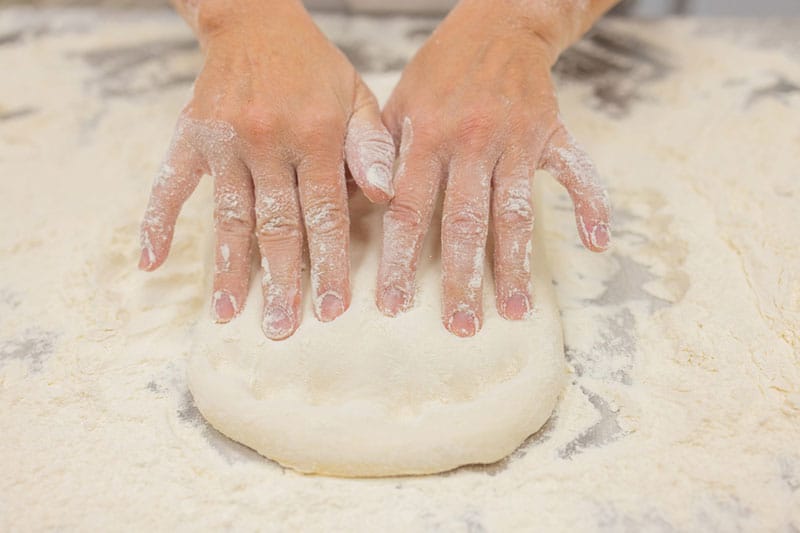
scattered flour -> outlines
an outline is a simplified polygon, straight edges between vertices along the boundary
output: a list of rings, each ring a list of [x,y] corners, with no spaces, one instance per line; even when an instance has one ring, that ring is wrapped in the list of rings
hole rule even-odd
[[[800,63],[781,52],[749,49],[711,35],[706,22],[606,22],[604,28],[662,47],[674,69],[666,78],[644,83],[628,114],[615,120],[594,104],[593,87],[582,83],[563,84],[558,95],[565,122],[586,147],[610,186],[617,214],[615,244],[610,255],[592,255],[577,245],[569,200],[558,185],[549,183],[537,223],[544,230],[562,312],[567,355],[575,371],[551,425],[505,462],[430,477],[370,480],[314,478],[294,474],[225,439],[205,424],[187,394],[185,375],[191,323],[208,305],[211,295],[203,293],[204,242],[212,227],[211,181],[203,181],[178,221],[170,259],[154,274],[137,272],[139,218],[188,88],[168,84],[169,76],[195,73],[200,66],[198,53],[180,47],[113,74],[84,57],[121,57],[150,43],[186,43],[192,36],[175,16],[0,10],[2,35],[24,25],[26,37],[0,47],[0,65],[14,65],[14,82],[0,84],[0,113],[30,106],[35,112],[0,122],[0,272],[0,422],[1,530],[111,530],[123,525],[136,530],[235,529],[437,531],[601,530],[790,531],[800,529],[800,276],[800,234],[795,230],[800,184],[797,161],[798,93],[750,101],[750,94],[774,82],[775,73],[800,84]],[[421,23],[402,20],[365,21],[324,16],[323,29],[343,40],[357,29],[363,40],[389,47]],[[125,97],[101,97],[111,75],[144,92]],[[366,77],[385,97],[397,73]],[[407,59],[411,46],[389,51]],[[31,352],[21,349],[35,333]]]

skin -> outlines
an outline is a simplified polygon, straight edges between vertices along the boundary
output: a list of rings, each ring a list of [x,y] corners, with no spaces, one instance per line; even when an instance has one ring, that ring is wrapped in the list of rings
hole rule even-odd
[[[376,293],[377,305],[384,314],[393,316],[412,307],[415,289],[414,282],[422,242],[428,229],[438,192],[443,190],[442,243],[443,325],[456,336],[470,337],[480,329],[483,320],[482,293],[484,255],[491,221],[494,239],[494,269],[498,312],[508,320],[524,320],[532,309],[529,256],[533,214],[530,181],[535,169],[547,169],[566,187],[573,201],[580,236],[586,248],[598,252],[605,250],[610,243],[610,206],[593,164],[571,137],[560,120],[550,70],[559,53],[586,30],[613,2],[463,0],[447,17],[406,68],[383,113],[384,122],[401,148],[394,182],[395,194],[384,217],[384,239]]]
[[[315,315],[321,321],[335,320],[350,304],[348,241],[347,171],[372,202],[389,203],[384,219],[384,235],[376,296],[378,309],[392,317],[413,305],[417,262],[438,193],[442,192],[443,325],[462,338],[474,335],[482,325],[483,260],[490,225],[495,239],[494,266],[498,311],[509,320],[524,320],[532,309],[529,257],[533,214],[529,179],[538,167],[549,171],[566,187],[574,203],[579,235],[588,249],[602,252],[610,243],[610,207],[593,165],[560,122],[549,70],[560,52],[580,36],[614,2],[610,0],[461,0],[407,67],[381,117],[376,99],[341,52],[324,37],[297,0],[178,0],[174,5],[195,31],[206,58],[191,99],[181,113],[165,162],[155,181],[141,228],[141,270],[153,271],[167,258],[177,215],[203,174],[213,175],[215,186],[216,265],[211,310],[217,322],[228,322],[241,312],[247,294],[254,240],[261,256],[264,307],[262,327],[266,336],[277,341],[292,335],[300,323],[301,277],[304,237],[308,244]]]
[[[319,320],[332,321],[348,308],[350,301],[348,244],[349,228],[345,167],[371,201],[385,203],[392,197],[391,174],[396,147],[381,121],[378,103],[344,55],[323,36],[299,1],[241,1],[229,2],[180,3],[177,7],[197,33],[206,57],[192,97],[182,112],[162,170],[155,181],[141,228],[142,251],[139,268],[152,272],[166,260],[179,210],[204,174],[212,174],[215,185],[216,266],[211,311],[218,323],[230,321],[242,310],[248,290],[254,234],[261,258],[264,305],[262,328],[267,337],[277,340],[290,336],[300,324],[301,280],[304,234],[308,244],[315,313]]]

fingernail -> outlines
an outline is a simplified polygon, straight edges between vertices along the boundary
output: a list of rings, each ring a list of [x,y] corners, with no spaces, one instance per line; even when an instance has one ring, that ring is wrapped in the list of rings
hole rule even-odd
[[[141,254],[139,264],[139,268],[143,270],[149,270],[155,262],[156,258],[148,233],[143,230],[140,234],[140,238]]]
[[[379,163],[376,163],[368,168],[366,175],[367,182],[379,189],[391,197],[394,196],[394,191],[392,185],[391,174],[389,168]]]
[[[610,234],[609,229],[607,224],[603,223],[600,223],[595,226],[590,234],[590,239],[593,245],[597,248],[601,249],[605,249],[608,247],[610,240]]]
[[[399,289],[391,287],[384,291],[383,295],[382,304],[383,308],[382,309],[383,313],[391,316],[395,316],[400,312],[405,310],[407,305],[407,297],[406,293]]]
[[[142,249],[140,259],[138,264],[138,268],[142,270],[146,270],[150,265],[151,263],[149,259],[149,254],[146,249]]]
[[[334,293],[328,292],[321,297],[319,307],[319,319],[324,322],[332,321],[344,312],[344,305],[342,299]]]
[[[449,324],[449,330],[456,335],[460,337],[469,337],[474,336],[478,328],[478,323],[476,315],[471,311],[458,311],[452,315]]]
[[[237,309],[235,301],[231,294],[226,291],[216,291],[213,296],[213,309],[215,321],[219,323],[224,323],[229,321],[235,316]]]
[[[527,318],[530,308],[528,296],[522,293],[516,293],[505,300],[504,311],[505,318],[512,320],[519,320]]]
[[[142,248],[139,264],[139,268],[143,270],[150,270],[155,263],[156,259],[152,246],[148,244]]]
[[[274,306],[265,310],[262,324],[262,328],[266,336],[273,340],[281,340],[287,338],[294,330],[294,324],[287,310],[279,306]]]

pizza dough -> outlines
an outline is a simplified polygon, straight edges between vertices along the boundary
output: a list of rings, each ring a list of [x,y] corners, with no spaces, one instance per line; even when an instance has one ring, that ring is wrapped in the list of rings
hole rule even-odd
[[[440,287],[439,236],[432,230],[424,248],[417,280],[419,290],[412,310],[395,318],[383,317],[374,304],[374,289],[380,248],[382,208],[371,206],[360,196],[351,203],[352,304],[347,313],[330,323],[321,323],[314,318],[306,286],[303,323],[292,338],[277,342],[266,339],[260,328],[262,300],[259,283],[254,280],[246,307],[239,318],[222,327],[205,318],[197,325],[188,372],[190,388],[196,405],[207,420],[224,434],[289,467],[302,472],[344,476],[379,476],[441,472],[465,464],[494,462],[509,454],[546,422],[564,385],[565,371],[561,327],[540,239],[534,236],[533,280],[535,308],[530,319],[514,323],[500,318],[495,308],[490,267],[486,266],[484,328],[474,338],[460,339],[446,331],[440,321]]]

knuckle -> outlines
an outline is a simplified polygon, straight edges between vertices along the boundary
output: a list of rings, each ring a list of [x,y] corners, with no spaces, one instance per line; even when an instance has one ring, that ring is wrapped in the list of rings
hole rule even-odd
[[[529,143],[534,146],[542,146],[543,142],[547,135],[541,133],[542,130],[539,125],[540,121],[535,112],[528,109],[518,107],[514,107],[510,114],[509,119],[504,122],[505,130],[507,134],[510,138],[523,140],[519,142],[523,147]]]
[[[342,206],[336,202],[325,199],[317,202],[313,202],[305,208],[304,213],[305,224],[309,231],[319,235],[326,235],[339,234],[344,232],[347,226],[347,216]]]
[[[278,214],[267,217],[259,218],[256,225],[256,234],[259,239],[268,241],[273,240],[286,240],[299,239],[301,233],[299,225],[293,218]]]
[[[288,203],[271,196],[263,196],[259,200],[256,210],[256,235],[260,240],[265,241],[275,240],[275,241],[299,239],[301,235],[299,220],[297,216],[290,212],[288,208]]]
[[[217,219],[216,226],[217,230],[223,233],[232,234],[240,234],[238,235],[248,234],[251,232],[254,224],[250,217],[218,217]]]
[[[495,215],[495,219],[499,227],[506,229],[525,231],[532,229],[533,223],[533,210],[529,198],[525,195],[520,195],[510,194],[499,203]]]
[[[447,215],[443,221],[443,233],[449,238],[461,241],[470,241],[485,237],[488,225],[482,216],[476,209],[470,207],[466,207]]]
[[[444,142],[446,136],[446,132],[441,120],[436,119],[441,113],[431,112],[434,113],[426,116],[420,116],[418,113],[411,122],[410,131],[403,133],[410,133],[411,144],[415,146],[419,145],[419,149],[423,151],[428,150],[433,150]]]
[[[296,127],[296,135],[300,143],[305,146],[314,146],[322,144],[329,145],[332,138],[339,134],[344,138],[344,129],[345,119],[343,115],[334,108],[330,108],[322,110],[315,110],[312,112],[307,111],[302,113],[295,119]]]
[[[476,106],[469,110],[465,111],[461,118],[456,123],[458,128],[457,135],[461,142],[470,145],[485,145],[494,133],[497,128],[497,114],[493,112],[489,106]]]
[[[504,207],[497,212],[496,219],[499,226],[504,229],[514,231],[528,231],[532,229],[533,225],[533,218],[529,208],[514,208]]]
[[[216,199],[214,218],[218,229],[222,231],[234,233],[240,233],[249,232],[253,226],[253,215],[251,210],[247,208],[244,198],[240,194],[233,192],[225,192],[218,195]]]
[[[273,137],[280,128],[281,119],[277,112],[269,108],[261,107],[252,107],[243,112],[236,121],[239,134],[252,144],[262,143]]]
[[[441,144],[446,135],[445,121],[443,119],[441,105],[425,101],[415,102],[413,109],[407,114],[396,114],[393,122],[383,122],[387,124],[395,124],[393,131],[401,143],[409,143],[415,146],[419,145],[431,149]]]
[[[421,102],[415,106],[413,113],[403,119],[401,125],[406,128],[411,127],[415,135],[426,132],[433,132],[442,129],[441,112],[440,106],[435,105],[427,102]]]
[[[411,231],[418,232],[422,225],[423,217],[419,209],[409,199],[396,198],[392,203],[390,208],[387,212],[385,217],[387,225],[392,227],[397,231]]]

